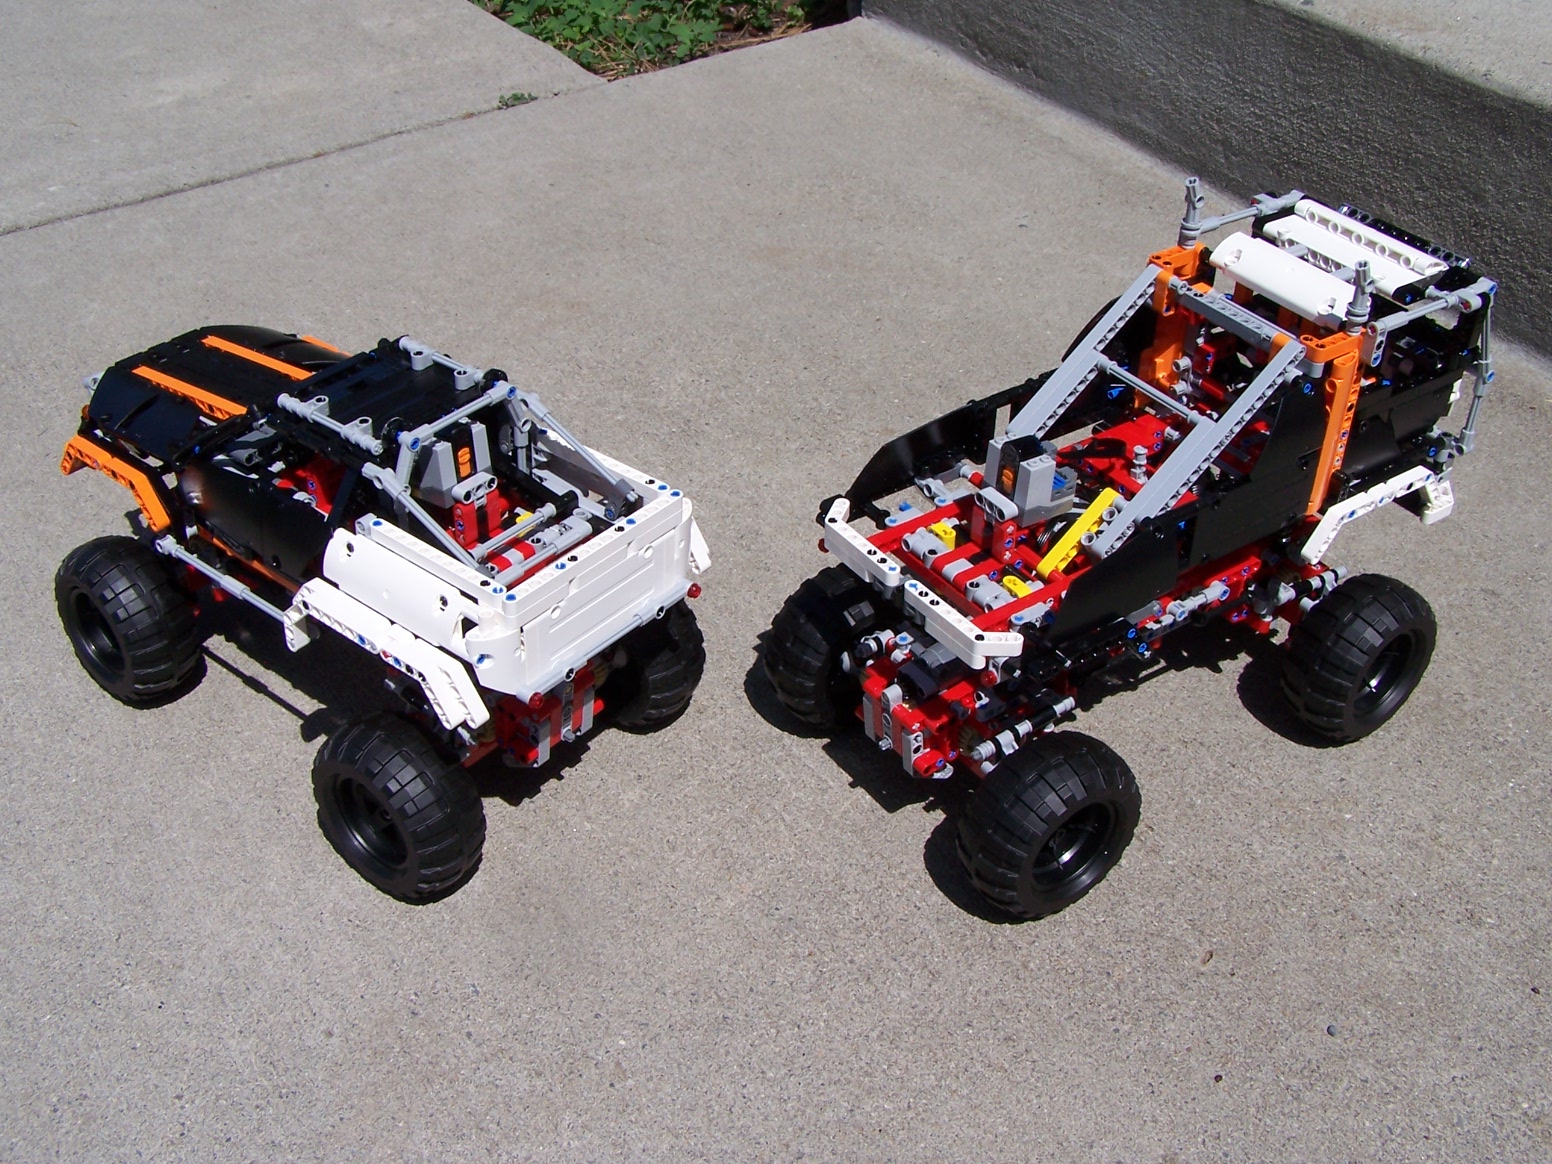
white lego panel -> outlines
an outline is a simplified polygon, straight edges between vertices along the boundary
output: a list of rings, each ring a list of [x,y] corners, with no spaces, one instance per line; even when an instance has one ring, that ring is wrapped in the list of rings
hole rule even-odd
[[[500,598],[500,619],[470,632],[465,642],[481,685],[525,698],[536,691],[547,691],[573,669],[685,596],[688,586],[693,523],[688,500],[667,493],[547,566]]]
[[[1303,318],[1333,327],[1340,325],[1354,293],[1351,285],[1261,239],[1256,239],[1243,232],[1237,232],[1224,239],[1212,252],[1210,262],[1239,283],[1287,308]]]
[[[1021,633],[983,631],[923,584],[913,579],[905,582],[905,605],[921,617],[924,628],[935,640],[951,649],[966,664],[977,669],[985,668],[988,658],[1006,658],[1020,655],[1025,647]]]
[[[1300,551],[1301,558],[1310,565],[1320,561],[1329,550],[1337,535],[1346,524],[1400,497],[1440,480],[1434,472],[1423,466],[1417,466],[1328,508]]]
[[[904,580],[905,574],[900,561],[895,557],[876,548],[863,536],[847,524],[850,512],[850,503],[844,498],[837,498],[825,516],[825,547],[860,577],[874,581],[891,591],[899,587]]]
[[[442,724],[449,729],[465,724],[476,729],[489,720],[488,710],[463,663],[319,578],[300,587],[287,614],[289,621],[307,617],[338,632],[418,681]]]
[[[479,579],[450,557],[418,541],[413,549],[389,538],[388,530],[406,542],[414,540],[381,522],[370,537],[344,530],[335,531],[325,551],[322,574],[348,594],[420,636],[463,655],[464,628],[480,622],[480,605],[459,588],[424,567],[431,554],[446,560],[446,564]]]
[[[1440,274],[1448,268],[1446,263],[1418,249],[1375,230],[1312,199],[1303,199],[1295,205],[1293,215],[1268,224],[1263,233],[1288,245],[1289,241],[1303,245],[1333,265],[1327,269],[1350,268],[1360,258],[1368,259],[1377,285],[1384,294],[1390,295],[1401,286]]]
[[[370,513],[357,522],[357,533],[387,548],[400,558],[406,559],[469,595],[479,599],[487,598],[493,586],[489,578],[421,539]]]

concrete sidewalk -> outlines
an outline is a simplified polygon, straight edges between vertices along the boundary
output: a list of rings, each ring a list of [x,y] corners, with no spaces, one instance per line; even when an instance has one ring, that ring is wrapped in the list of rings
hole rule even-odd
[[[885,438],[1052,364],[1081,323],[1175,235],[1183,176],[1080,120],[875,22],[860,22],[0,238],[0,425],[12,444],[1,464],[1,652],[0,885],[0,1156],[8,1159],[889,1161],[1538,1160],[1552,1143],[1549,787],[1546,766],[1549,511],[1552,370],[1507,344],[1474,455],[1459,468],[1457,516],[1426,529],[1398,510],[1367,519],[1338,541],[1337,561],[1406,578],[1434,604],[1442,635],[1428,678],[1396,722],[1347,749],[1309,749],[1281,735],[1270,657],[1233,651],[1107,699],[1076,726],[1111,743],[1139,774],[1144,823],[1122,866],[1076,908],[1033,925],[1003,925],[981,914],[957,869],[945,806],[856,739],[828,743],[789,733],[756,666],[758,638],[786,594],[821,565],[812,513]],[[105,480],[56,473],[82,401],[79,378],[138,348],[209,320],[306,330],[350,348],[409,332],[537,390],[585,440],[682,486],[695,501],[715,561],[696,609],[707,637],[708,673],[687,716],[649,737],[607,730],[538,778],[489,774],[487,860],[472,882],[444,903],[412,909],[379,895],[343,865],[315,828],[308,771],[322,732],[381,697],[357,655],[328,642],[288,657],[267,625],[211,641],[209,675],[178,703],[135,713],[102,696],[75,664],[53,613],[52,570],[75,543],[123,528],[128,499]]]
[[[517,91],[546,96],[602,83],[559,53],[495,20],[466,0],[272,0],[256,4],[225,0],[158,0],[150,5],[98,0],[49,5],[7,0],[0,4],[5,35],[0,40],[0,159],[0,233],[98,209],[119,206],[495,108],[500,97]]]

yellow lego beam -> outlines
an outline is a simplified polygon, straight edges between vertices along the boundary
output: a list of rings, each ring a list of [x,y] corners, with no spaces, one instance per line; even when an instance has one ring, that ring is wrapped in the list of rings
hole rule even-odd
[[[1078,552],[1083,535],[1092,531],[1102,522],[1104,513],[1120,495],[1117,490],[1107,487],[1092,501],[1080,516],[1065,532],[1052,548],[1037,565],[1036,571],[1044,581],[1054,572],[1064,569]]]

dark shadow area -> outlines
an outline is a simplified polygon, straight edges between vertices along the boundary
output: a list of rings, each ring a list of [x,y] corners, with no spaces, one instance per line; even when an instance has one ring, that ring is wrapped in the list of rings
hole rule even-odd
[[[850,20],[860,15],[862,5],[860,0],[810,0],[804,5],[811,28],[819,28],[833,26]]]
[[[212,601],[201,599],[199,625],[208,659],[240,680],[250,690],[272,702],[299,720],[301,738],[308,742],[320,740],[351,721],[379,712],[399,710],[400,705],[381,682],[381,667],[367,663],[361,650],[325,629],[312,644],[295,654],[287,649],[279,624],[238,600]],[[243,667],[224,646],[231,648],[323,706],[309,714],[291,704],[255,674]]]
[[[947,781],[924,781],[909,775],[903,770],[899,756],[892,750],[881,750],[863,731],[860,724],[849,724],[846,729],[826,742],[823,747],[825,753],[849,778],[851,786],[863,790],[886,812],[891,814],[920,803],[928,812]]]
[[[957,851],[958,810],[944,816],[929,835],[923,849],[923,864],[933,883],[948,900],[964,912],[982,921],[1000,925],[1021,924],[1023,920],[998,910],[974,888]]]
[[[794,716],[780,701],[764,670],[763,655],[770,633],[768,628],[760,633],[753,648],[754,657],[744,679],[744,691],[751,708],[770,725],[787,734],[805,738],[827,738],[833,733],[806,723]]]
[[[300,737],[307,742],[320,741],[352,722],[381,712],[402,713],[405,706],[383,684],[387,668],[330,630],[322,630],[314,642],[295,654],[286,648],[279,624],[238,600],[202,603],[199,624],[205,642],[204,658],[240,681],[245,687],[298,719]],[[534,797],[546,783],[560,778],[587,754],[587,740],[556,746],[549,762],[537,769],[508,768],[498,753],[476,762],[469,770],[482,799],[496,798],[514,806]],[[300,709],[268,685],[262,676],[244,665],[239,656],[278,677],[322,706],[310,713]]]
[[[1247,650],[1249,660],[1238,678],[1237,695],[1244,709],[1262,725],[1283,738],[1302,746],[1321,749],[1339,746],[1339,742],[1318,734],[1300,721],[1282,691],[1283,649],[1258,636],[1253,636]]]
[[[1506,290],[1495,325],[1545,352],[1552,329],[1552,288],[1539,259],[1552,245],[1552,204],[1544,195],[1552,111],[1533,100],[1510,94],[1316,15],[1313,8],[1236,0],[1114,0],[1104,5],[1075,0],[867,0],[867,11],[945,44],[1012,82],[1088,117],[1161,158],[1239,196],[1298,187],[1334,207],[1346,201],[1478,259],[1477,270],[1499,281]],[[1163,61],[1179,62],[1180,84],[1160,84]]]
[[[508,766],[499,754],[491,754],[468,769],[482,799],[497,798],[511,806],[517,806],[537,796],[542,789],[551,783],[564,779],[565,774],[580,763],[589,750],[588,739],[584,738],[554,747],[549,761],[538,768],[515,768]]]
[[[1119,660],[1108,669],[1085,680],[1078,692],[1078,711],[1088,711],[1106,699],[1119,694],[1129,693],[1166,674],[1198,669],[1221,675],[1226,664],[1263,646],[1276,650],[1262,636],[1219,620],[1213,620],[1205,624],[1185,626],[1165,637],[1147,660],[1130,657]]]

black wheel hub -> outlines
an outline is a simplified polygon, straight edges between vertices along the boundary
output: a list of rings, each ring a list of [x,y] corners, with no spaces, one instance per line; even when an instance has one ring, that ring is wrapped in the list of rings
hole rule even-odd
[[[126,656],[106,616],[84,591],[77,591],[73,597],[71,607],[74,618],[74,638],[95,668],[112,679],[122,678],[127,672],[128,666]]]
[[[335,789],[336,805],[348,839],[361,855],[389,870],[403,870],[408,860],[409,848],[403,833],[388,804],[372,786],[364,781],[347,776],[339,780]]]
[[[1103,860],[1115,823],[1115,815],[1107,804],[1093,803],[1079,810],[1058,825],[1035,856],[1031,872],[1034,883],[1043,891],[1081,891],[1085,879],[1094,880],[1103,872]]]
[[[1399,703],[1409,691],[1407,678],[1414,651],[1414,638],[1408,634],[1403,634],[1386,644],[1369,666],[1359,683],[1353,706],[1356,716],[1366,719],[1386,715],[1392,710],[1391,702]]]

